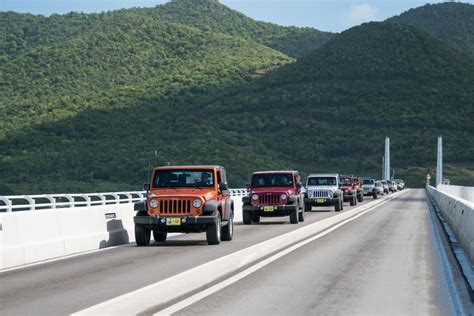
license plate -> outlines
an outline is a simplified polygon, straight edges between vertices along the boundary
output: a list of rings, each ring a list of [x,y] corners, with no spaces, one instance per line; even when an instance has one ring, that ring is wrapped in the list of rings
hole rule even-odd
[[[264,212],[273,212],[274,210],[273,206],[264,206]]]
[[[325,203],[325,199],[320,198],[315,201],[318,203]]]
[[[179,226],[181,224],[181,220],[178,216],[178,218],[167,218],[166,221],[166,225],[171,226]]]

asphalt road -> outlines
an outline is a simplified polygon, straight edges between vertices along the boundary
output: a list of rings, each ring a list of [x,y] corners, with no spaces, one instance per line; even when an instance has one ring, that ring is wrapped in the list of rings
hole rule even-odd
[[[423,190],[412,190],[351,222],[324,237],[304,246],[234,284],[180,311],[184,314],[313,314],[319,313],[342,314],[368,313],[385,314],[451,314],[453,308],[447,293],[448,289],[436,251],[431,224]],[[216,246],[207,246],[204,234],[192,234],[174,237],[165,243],[155,243],[148,247],[136,247],[132,244],[26,268],[0,273],[0,315],[61,315],[73,313],[172,276],[207,262],[339,213],[322,211],[307,213],[306,221],[297,225],[290,225],[287,218],[264,219],[262,223],[248,226],[236,225],[233,241]],[[352,209],[345,203],[345,211]],[[365,204],[373,199],[366,198]]]
[[[426,203],[424,190],[412,190],[405,194],[329,234],[300,248],[247,277],[204,299],[178,312],[179,315],[233,315],[316,315],[325,314],[428,315],[452,315],[454,311],[435,243],[432,224]]]

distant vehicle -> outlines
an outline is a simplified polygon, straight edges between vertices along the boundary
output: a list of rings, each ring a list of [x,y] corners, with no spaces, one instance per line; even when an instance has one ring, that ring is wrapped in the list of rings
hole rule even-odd
[[[303,198],[301,191],[302,187],[301,178],[298,171],[265,171],[261,172],[254,172],[251,176],[249,187],[249,195],[242,198],[243,204],[243,224],[248,225],[253,222],[258,223],[261,217],[274,217],[289,216],[291,224],[296,224],[304,221]]]
[[[362,183],[363,194],[367,196],[369,195],[373,195],[374,190],[375,186],[375,179],[365,178],[363,178]]]
[[[374,187],[374,194],[373,196],[375,200],[378,196],[379,195],[384,195],[384,189],[383,185],[381,181],[376,181]]]
[[[144,184],[148,192],[146,201],[135,203],[134,208],[137,212],[134,218],[136,242],[138,246],[147,246],[150,242],[151,231],[156,242],[164,242],[169,232],[189,233],[194,232],[206,232],[207,241],[209,245],[218,244],[222,241],[233,240],[233,227],[234,207],[233,202],[230,198],[225,169],[220,166],[167,166],[154,169],[151,178],[151,184]]]
[[[390,192],[388,182],[385,180],[380,180],[380,181],[382,184],[384,191],[385,194],[389,194]]]
[[[343,192],[343,202],[350,202],[351,207],[352,206],[356,205],[358,201],[361,202],[363,201],[363,193],[361,185],[360,177],[346,176],[341,176],[339,180],[340,180],[340,187]]]
[[[339,174],[310,174],[307,178],[305,197],[304,198],[305,211],[311,211],[312,207],[333,206],[336,212],[343,210],[343,198],[342,191],[339,187]]]
[[[395,179],[395,183],[397,184],[398,190],[403,190],[405,188],[405,184],[403,180],[401,179]]]
[[[392,192],[396,192],[398,191],[397,184],[396,185],[395,181],[391,180],[388,180],[389,190]]]

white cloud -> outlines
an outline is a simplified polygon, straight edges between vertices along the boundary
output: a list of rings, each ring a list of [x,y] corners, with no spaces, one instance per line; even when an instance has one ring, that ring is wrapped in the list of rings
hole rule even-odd
[[[378,19],[378,8],[367,3],[360,3],[362,4],[351,5],[347,17],[346,22],[351,25],[357,25],[365,22],[374,21]]]

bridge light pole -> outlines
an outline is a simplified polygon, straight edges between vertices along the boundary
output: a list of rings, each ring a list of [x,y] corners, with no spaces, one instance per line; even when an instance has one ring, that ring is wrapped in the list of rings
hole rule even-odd
[[[437,160],[436,177],[436,181],[435,185],[437,186],[442,183],[443,179],[443,161],[442,142],[442,137],[440,136],[438,137],[437,150]]]
[[[385,139],[385,146],[384,165],[384,176],[383,180],[389,180],[390,178],[390,140],[387,136]]]

